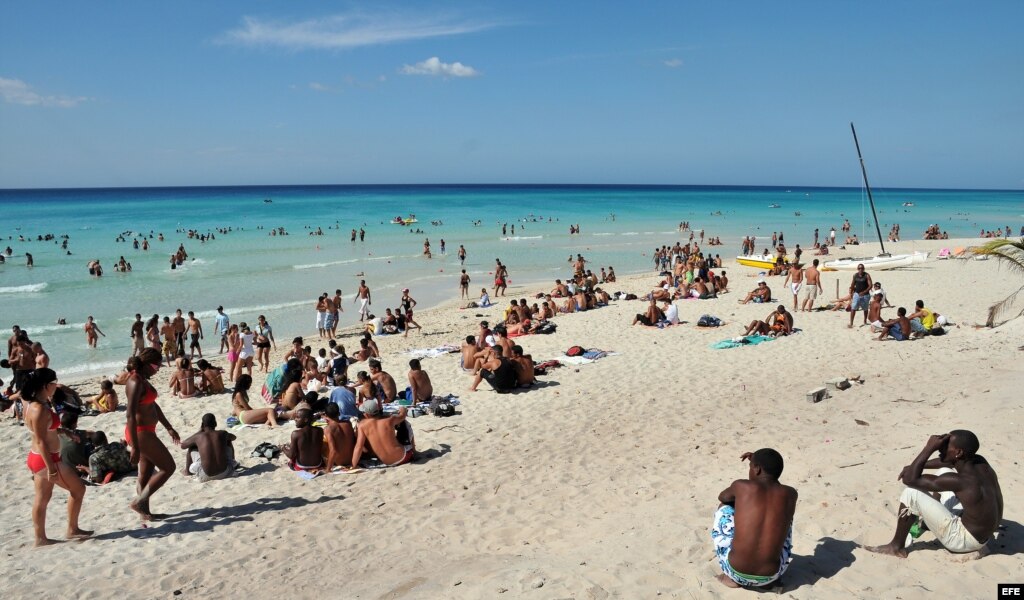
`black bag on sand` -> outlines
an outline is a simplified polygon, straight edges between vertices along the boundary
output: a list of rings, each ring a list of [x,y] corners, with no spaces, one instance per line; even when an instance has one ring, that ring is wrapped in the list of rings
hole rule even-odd
[[[455,408],[452,404],[439,397],[432,400],[430,406],[431,413],[436,417],[447,417],[455,415]]]

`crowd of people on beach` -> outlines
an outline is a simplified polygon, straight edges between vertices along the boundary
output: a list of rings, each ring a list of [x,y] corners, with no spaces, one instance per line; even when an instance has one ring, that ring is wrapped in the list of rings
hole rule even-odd
[[[163,518],[151,508],[151,499],[177,470],[175,458],[156,432],[161,426],[184,455],[184,473],[203,483],[228,477],[238,468],[233,434],[221,428],[213,412],[203,414],[198,432],[182,439],[157,402],[159,393],[152,380],[162,367],[173,369],[167,392],[177,400],[231,392],[229,424],[278,426],[290,420],[295,425],[286,445],[261,451],[284,454],[291,470],[312,474],[404,465],[417,457],[410,413],[442,403],[419,359],[410,359],[404,391],[384,368],[377,340],[423,327],[413,319],[416,301],[405,287],[397,306],[378,317],[371,310],[373,294],[362,279],[352,301],[359,304],[359,348],[351,354],[337,341],[343,291],[320,294],[314,304],[319,350],[297,336],[279,361],[270,356],[277,348],[272,327],[262,314],[254,325],[234,324],[219,305],[212,328],[228,367],[218,367],[203,356],[204,328],[195,311],[176,310],[174,316],[136,314],[129,331],[133,350],[123,373],[101,382],[100,394],[86,399],[59,383],[48,354],[19,327],[14,325],[3,367],[12,369],[13,378],[0,399],[30,431],[31,447],[26,460],[36,489],[32,515],[36,545],[54,543],[46,534],[46,509],[55,485],[69,492],[67,538],[84,540],[94,533],[81,528],[78,520],[86,490],[84,480],[105,484],[137,468],[137,492],[128,505],[146,521]],[[980,551],[999,527],[1004,505],[995,471],[978,452],[981,443],[971,431],[957,430],[930,437],[915,459],[898,476],[905,485],[893,540],[869,551],[906,557],[908,541],[929,529],[951,553]],[[719,494],[711,537],[724,585],[761,589],[777,582],[790,565],[797,490],[780,482],[785,460],[777,450],[764,448],[740,455],[749,465],[746,478],[734,481]],[[484,319],[459,347],[461,369],[473,379],[468,389],[474,393],[484,380],[500,395],[537,387],[539,374],[546,372],[515,338],[555,331],[554,318],[603,307],[632,295],[611,295],[599,286],[617,282],[613,267],[592,272],[582,254],[575,254],[570,277],[556,279],[552,290],[535,294],[535,302],[512,298],[497,323]],[[680,325],[677,299],[713,300],[730,291],[721,257],[703,253],[704,230],[687,241],[654,249],[652,260],[661,280],[644,298],[646,310],[635,315],[632,325],[662,328]],[[782,232],[772,234],[772,245],[780,259],[767,275],[784,276],[782,298],[774,297],[765,277],[739,303],[779,304],[765,317],[746,324],[743,336],[783,337],[795,332],[793,313],[811,311],[823,290],[818,260],[804,266],[799,245],[789,262]],[[828,309],[848,311],[850,329],[859,311],[879,340],[941,335],[952,322],[917,300],[913,311],[900,306],[894,319],[882,320],[882,309],[893,307],[883,289],[861,265],[852,276],[848,296],[828,304]],[[127,419],[124,433],[111,443],[105,432],[79,429],[79,416],[119,411],[123,407]],[[496,258],[493,298],[504,297],[510,282],[507,266]],[[253,366],[267,375],[258,404],[251,399]],[[95,347],[103,333],[91,315],[84,328],[88,345]],[[814,249],[836,244],[834,227],[822,245],[815,230]],[[462,269],[459,294],[468,299],[470,277]],[[172,268],[188,258],[182,244],[172,258]],[[746,237],[742,244],[744,254],[755,253],[755,237]],[[493,305],[485,287],[478,308]],[[189,230],[188,239],[215,239]],[[925,469],[940,469],[939,475],[924,475]],[[350,378],[351,367],[367,365]],[[98,277],[99,260],[89,268]],[[898,224],[889,235],[898,239]],[[792,311],[785,307],[791,293]],[[429,240],[423,253],[430,258]],[[707,245],[720,245],[716,236]]]

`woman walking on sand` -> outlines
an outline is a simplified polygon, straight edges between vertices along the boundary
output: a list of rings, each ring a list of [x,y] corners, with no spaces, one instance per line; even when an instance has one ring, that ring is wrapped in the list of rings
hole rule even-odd
[[[227,333],[227,358],[229,365],[227,371],[229,380],[234,381],[235,369],[236,362],[239,360],[239,354],[242,344],[238,326],[235,324],[231,324]]]
[[[162,363],[159,351],[147,347],[139,355],[128,360],[127,369],[130,374],[126,383],[127,421],[125,437],[131,447],[130,462],[138,465],[137,496],[130,502],[130,507],[142,516],[144,521],[161,517],[151,513],[149,503],[152,495],[164,485],[175,470],[175,461],[156,433],[157,424],[163,424],[174,445],[180,444],[180,437],[165,417],[156,401],[158,394],[149,379],[160,370]]]
[[[276,342],[273,335],[273,331],[270,325],[266,320],[264,315],[259,315],[256,332],[256,357],[260,368],[266,373],[268,372],[270,359],[269,359],[271,344],[276,351]]]
[[[83,539],[93,535],[91,531],[82,530],[79,526],[78,519],[85,493],[85,488],[80,477],[66,464],[61,461],[58,433],[60,419],[50,403],[58,386],[56,373],[48,367],[34,370],[26,379],[20,392],[25,405],[25,424],[31,435],[31,449],[28,454],[27,465],[32,474],[35,488],[32,516],[36,547],[56,543],[45,535],[45,525],[47,509],[55,484],[69,491],[67,539]]]
[[[235,366],[233,381],[237,382],[242,375],[243,369],[246,369],[249,376],[251,377],[252,370],[255,351],[253,345],[255,336],[247,325],[243,324],[239,339],[238,359]]]

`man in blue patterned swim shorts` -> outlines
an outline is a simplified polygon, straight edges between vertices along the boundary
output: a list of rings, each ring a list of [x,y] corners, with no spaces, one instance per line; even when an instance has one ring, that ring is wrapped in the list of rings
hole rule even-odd
[[[735,481],[719,495],[720,506],[715,516],[711,534],[718,560],[723,573],[716,578],[727,586],[752,588],[768,586],[779,579],[789,566],[792,543],[792,525],[798,493],[794,488],[781,484],[778,480],[783,470],[783,458],[776,450],[765,448],[752,453],[746,452],[741,457],[741,461],[750,460],[748,478]]]

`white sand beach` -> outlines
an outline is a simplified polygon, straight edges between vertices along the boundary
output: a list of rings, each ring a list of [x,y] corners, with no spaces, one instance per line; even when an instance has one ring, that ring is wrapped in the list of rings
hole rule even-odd
[[[424,416],[412,420],[419,456],[411,465],[302,481],[280,459],[270,462],[248,456],[258,442],[285,443],[293,426],[236,430],[235,449],[244,468],[230,479],[200,484],[178,474],[153,498],[153,510],[171,514],[168,520],[143,525],[127,505],[136,490],[133,476],[87,490],[81,522],[95,537],[37,550],[32,547],[32,483],[24,463],[30,435],[6,415],[0,419],[0,549],[5,557],[2,597],[270,598],[274,597],[423,598],[740,598],[751,593],[722,587],[709,533],[719,491],[748,472],[739,455],[767,446],[779,450],[787,462],[781,481],[798,488],[793,561],[783,580],[782,596],[808,599],[962,597],[990,597],[1000,582],[1019,581],[1024,570],[1024,524],[1017,499],[1024,497],[1018,441],[1024,420],[1024,317],[981,330],[989,306],[1020,287],[1020,276],[999,268],[998,261],[932,260],[912,268],[876,273],[893,305],[911,308],[917,298],[958,324],[945,335],[908,342],[876,342],[864,327],[847,328],[847,312],[796,313],[797,335],[754,346],[714,351],[710,344],[739,335],[752,319],[763,319],[775,306],[736,304],[755,282],[756,271],[727,261],[731,292],[713,300],[677,302],[683,325],[662,330],[628,326],[644,301],[618,301],[598,310],[556,317],[557,333],[515,339],[537,361],[559,358],[572,344],[617,352],[592,364],[554,368],[537,388],[510,395],[467,391],[472,378],[458,372],[458,353],[422,360],[437,393],[459,395],[461,414],[447,418]],[[964,562],[943,550],[927,532],[902,560],[868,553],[858,545],[886,543],[892,536],[902,484],[895,479],[931,435],[959,428],[972,429],[998,475],[1007,501],[1002,535],[985,558]],[[459,310],[458,303],[416,313],[423,332],[377,338],[386,370],[404,387],[410,350],[460,342],[484,318],[494,321],[508,301],[492,308]],[[168,394],[166,368],[157,377],[161,408],[183,437],[198,431],[201,415],[212,411],[222,426],[230,411],[230,394],[183,400]],[[815,405],[804,394],[829,379],[853,374],[863,381]],[[125,425],[125,412],[82,418],[80,427],[119,436]],[[46,521],[50,537],[63,537],[67,492],[55,490]],[[606,289],[646,294],[659,279],[653,274],[622,279]],[[971,245],[977,239],[900,243],[891,252]],[[824,299],[849,286],[850,273],[823,273]],[[716,330],[695,327],[701,314],[714,314],[727,323]],[[791,305],[780,276],[769,279],[775,296]],[[279,361],[294,332],[277,332]],[[98,381],[81,384],[82,396],[97,392]],[[540,289],[517,288],[512,297],[532,296]],[[855,254],[870,255],[878,245],[864,244]],[[353,346],[356,334],[349,329],[341,343]],[[180,471],[184,452],[173,450]]]

